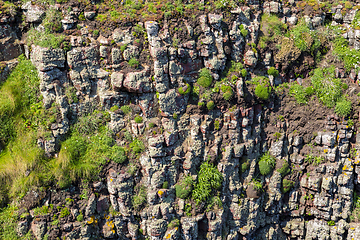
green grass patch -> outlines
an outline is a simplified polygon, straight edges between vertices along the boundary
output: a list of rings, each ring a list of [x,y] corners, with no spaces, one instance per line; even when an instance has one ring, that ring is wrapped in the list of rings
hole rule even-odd
[[[222,175],[215,166],[207,162],[204,162],[200,167],[200,172],[199,170],[197,182],[194,187],[194,189],[192,193],[192,197],[196,203],[197,205],[201,202],[207,201],[221,186],[223,180],[223,176]]]

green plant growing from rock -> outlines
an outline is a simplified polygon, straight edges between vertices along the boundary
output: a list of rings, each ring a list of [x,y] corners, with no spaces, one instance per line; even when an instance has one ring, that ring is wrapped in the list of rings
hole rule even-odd
[[[270,96],[271,91],[271,87],[269,87],[264,84],[260,84],[256,86],[255,90],[255,94],[259,99],[263,100],[267,100]]]
[[[120,108],[126,116],[128,114],[131,112],[131,107],[128,105],[123,105],[125,106],[121,106]]]
[[[143,118],[142,117],[137,115],[134,119],[135,122],[138,123],[142,123],[143,122]]]
[[[143,208],[144,208],[147,201],[147,197],[146,199],[147,194],[146,187],[143,185],[137,185],[135,188],[135,193],[132,197],[132,201],[133,207],[135,211],[139,211]]]
[[[284,161],[282,167],[276,170],[281,174],[282,178],[283,177],[290,172],[290,168],[288,163],[285,159]]]
[[[233,90],[232,90],[231,86],[225,85],[221,85],[221,90],[223,93],[223,98],[227,101],[228,101],[232,98],[233,94]]]
[[[137,68],[139,64],[139,61],[135,58],[131,58],[128,62],[129,66],[133,68]]]
[[[262,182],[260,180],[256,179],[252,179],[251,183],[256,191],[260,192],[264,191]]]
[[[205,68],[204,68],[200,70],[199,77],[197,81],[198,84],[203,87],[206,88],[210,87],[212,83],[213,79],[213,78],[209,69]]]
[[[293,187],[294,183],[293,181],[285,179],[283,179],[282,182],[282,192],[285,193],[286,193]]]
[[[190,84],[186,84],[186,87],[180,87],[178,90],[181,95],[185,95],[190,93],[191,92],[191,88]]]
[[[213,101],[209,101],[207,104],[207,109],[209,110],[213,110],[215,106],[215,103]]]
[[[268,74],[269,75],[273,75],[271,76],[277,77],[279,75],[279,71],[275,68],[274,67],[270,67],[267,72]]]
[[[276,161],[275,157],[271,156],[269,152],[265,152],[267,153],[263,154],[258,163],[259,167],[259,168],[261,175],[265,175],[263,176],[270,174],[273,169],[275,165]]]
[[[204,201],[208,200],[212,193],[218,189],[219,189],[222,183],[223,179],[222,175],[215,166],[207,162],[205,162],[200,166],[200,170],[198,174],[198,180],[194,187],[193,194],[192,192],[192,197],[196,203],[197,204]]]
[[[193,189],[193,186],[194,182],[191,176],[187,176],[184,178],[175,185],[176,195],[176,197],[184,199],[188,198],[190,196]]]
[[[342,99],[337,102],[336,103],[335,108],[334,110],[337,115],[341,117],[345,117],[349,115],[351,111],[352,107],[352,103],[344,97]]]

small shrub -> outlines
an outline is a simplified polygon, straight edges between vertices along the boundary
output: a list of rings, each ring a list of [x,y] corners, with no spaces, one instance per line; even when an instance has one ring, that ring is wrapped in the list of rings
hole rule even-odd
[[[222,84],[221,89],[223,93],[223,98],[227,101],[228,101],[232,98],[233,94],[233,90],[232,90],[231,86],[226,85],[223,85]]]
[[[282,184],[282,192],[285,193],[287,192],[293,187],[294,183],[293,181],[285,179],[283,179]]]
[[[173,219],[168,225],[168,227],[167,225],[168,229],[172,229],[176,228],[180,226],[180,220],[178,219]]]
[[[119,108],[119,106],[117,105],[115,105],[109,109],[111,110],[109,111],[113,112],[117,111]]]
[[[129,66],[133,68],[137,68],[139,64],[139,61],[137,59],[133,58],[131,58],[128,62]]]
[[[181,95],[185,95],[190,93],[191,89],[191,86],[188,84],[186,84],[186,89],[184,92],[183,87],[180,87],[178,90]]]
[[[208,199],[213,191],[219,189],[222,183],[223,179],[223,177],[216,167],[211,164],[207,162],[205,162],[200,166],[200,170],[198,174],[198,182],[195,184],[192,196],[197,205],[201,202],[208,200]]]
[[[173,116],[174,119],[176,120],[178,117],[177,113],[174,113]]]
[[[275,165],[276,161],[276,159],[272,156],[271,156],[269,152],[267,152],[261,157],[258,163],[259,164],[259,168],[261,175],[268,175],[273,169]]]
[[[134,139],[132,143],[129,144],[129,146],[134,153],[137,154],[138,154],[144,151],[145,149],[144,143],[140,140],[138,139]]]
[[[348,127],[350,127],[350,128],[354,126],[354,121],[351,119],[350,118],[347,122]]]
[[[66,207],[65,207],[61,209],[60,213],[59,218],[63,218],[69,216],[70,214],[70,212],[68,208]]]
[[[137,115],[134,119],[136,123],[142,123],[143,122],[143,118],[142,117]]]
[[[276,132],[275,131],[274,136],[276,139],[277,142],[281,137],[281,133],[280,132]]]
[[[251,182],[253,186],[256,191],[261,192],[263,191],[263,187],[262,183],[258,180],[257,179],[253,179]]]
[[[271,76],[277,77],[279,75],[279,71],[275,68],[274,67],[270,67],[267,72],[268,74],[269,75],[273,75]]]
[[[93,34],[95,37],[99,36],[99,30],[95,30],[94,29]]]
[[[83,215],[81,212],[76,218],[76,219],[78,222],[82,222],[84,219]]]
[[[151,122],[150,122],[148,126],[150,127],[148,128],[152,128],[155,127],[155,123]]]
[[[126,161],[127,159],[126,153],[123,147],[122,147],[115,145],[114,145],[109,152],[110,152],[110,160],[114,161],[116,163],[122,163]]]
[[[242,69],[240,72],[242,77],[246,77],[248,73],[246,69]]]
[[[289,92],[295,99],[299,104],[307,104],[308,101],[311,95],[312,96],[314,94],[315,90],[312,86],[305,88],[303,86],[296,84],[294,84],[290,86]]]
[[[129,131],[125,131],[124,133],[124,137],[126,141],[131,142],[132,140],[132,136],[130,132]]]
[[[216,104],[212,101],[209,101],[207,104],[207,109],[210,110],[214,109],[215,105]]]
[[[250,168],[250,163],[248,159],[246,157],[243,162],[242,164],[241,162],[241,173],[243,173]]]
[[[351,111],[352,107],[351,105],[352,105],[351,101],[347,100],[344,96],[344,98],[336,103],[335,109],[335,113],[341,117],[345,117],[349,115]]]
[[[290,172],[290,170],[288,162],[285,160],[284,161],[284,162],[281,168],[276,170],[281,174],[282,178],[283,177]]]
[[[193,189],[193,184],[194,184],[193,180],[191,176],[186,176],[185,178],[175,185],[176,195],[176,197],[180,198],[185,199],[189,197]]]
[[[139,186],[139,185],[135,187],[135,193],[137,193],[132,196],[132,203],[135,211],[140,211],[145,205],[147,201],[147,196],[146,187],[143,185]]]
[[[203,102],[198,102],[198,106],[200,107],[204,107],[205,105],[205,103]]]
[[[242,23],[240,26],[239,25],[241,35],[242,35],[245,39],[248,34],[248,31],[244,26]]]
[[[126,116],[128,114],[131,112],[131,107],[128,105],[123,105],[125,106],[121,106],[120,108]]]
[[[267,100],[269,98],[271,90],[271,88],[266,86],[262,84],[260,84],[256,86],[255,91],[255,95],[262,100]]]
[[[203,87],[206,88],[211,86],[213,79],[213,78],[209,69],[205,68],[204,68],[200,70],[199,77],[197,81],[198,84]]]
[[[167,183],[169,182],[165,181],[162,186],[163,189],[168,189],[169,184]]]
[[[220,128],[220,121],[219,120],[215,120],[214,125],[215,130],[219,130]]]

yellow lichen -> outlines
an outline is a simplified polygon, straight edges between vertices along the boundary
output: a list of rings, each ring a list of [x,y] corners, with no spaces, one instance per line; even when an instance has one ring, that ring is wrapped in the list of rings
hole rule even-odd
[[[159,189],[158,193],[161,197],[164,193],[164,191],[160,190]]]

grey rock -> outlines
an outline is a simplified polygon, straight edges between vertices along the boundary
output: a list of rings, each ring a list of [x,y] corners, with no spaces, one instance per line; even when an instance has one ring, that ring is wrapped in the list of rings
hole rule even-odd
[[[26,22],[31,23],[36,23],[41,22],[42,18],[45,14],[45,11],[40,7],[32,3],[34,2],[30,1],[28,2],[27,2],[21,6],[21,9],[24,10],[24,14],[26,18]]]

